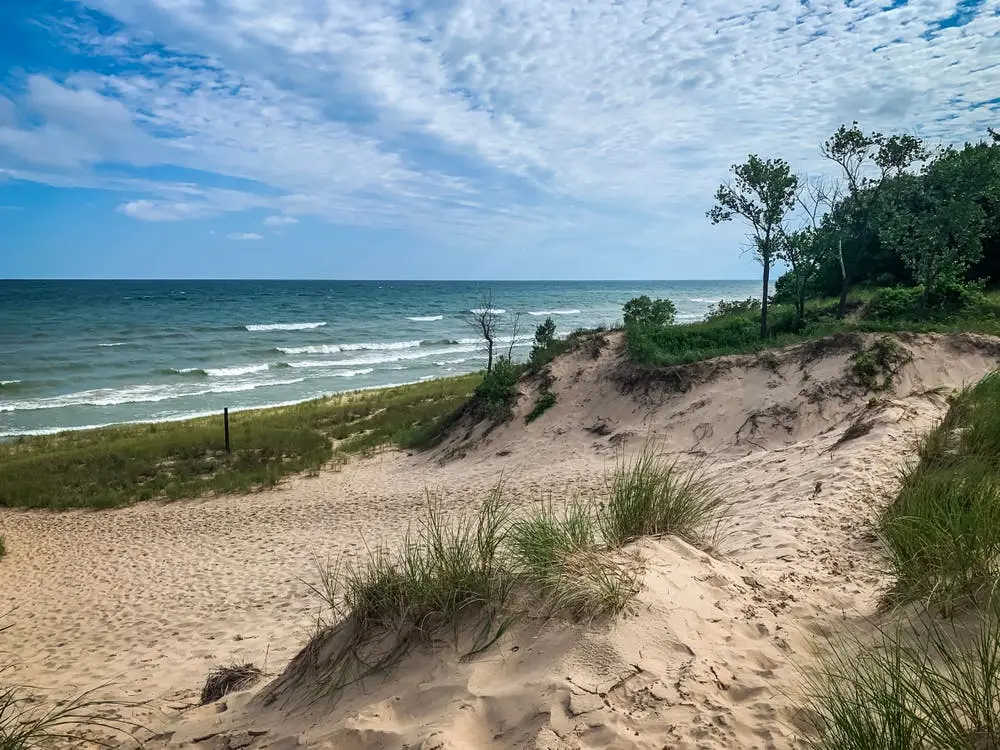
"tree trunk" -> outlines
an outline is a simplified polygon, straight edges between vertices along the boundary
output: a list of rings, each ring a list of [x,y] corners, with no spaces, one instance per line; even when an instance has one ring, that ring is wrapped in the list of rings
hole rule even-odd
[[[492,339],[487,339],[488,357],[487,370],[487,374],[490,374],[492,372],[492,368],[494,352],[494,345]]]
[[[763,288],[762,299],[760,336],[762,340],[766,338],[767,328],[768,294],[769,287],[770,255],[768,254],[763,256]]]
[[[837,314],[838,319],[843,319],[846,313],[846,304],[849,291],[849,282],[843,255],[842,244],[842,239],[838,239],[838,255],[842,276],[842,285]]]

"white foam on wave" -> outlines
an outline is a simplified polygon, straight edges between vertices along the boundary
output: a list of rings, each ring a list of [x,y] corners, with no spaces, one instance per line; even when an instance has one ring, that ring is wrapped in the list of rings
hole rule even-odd
[[[257,365],[239,366],[219,368],[210,368],[204,370],[205,374],[211,377],[233,377],[264,372],[268,370],[270,366],[267,364],[261,364]],[[181,370],[181,372],[194,372],[198,369]]]
[[[336,371],[327,374],[332,377],[345,377],[343,378],[353,377],[371,374],[374,370],[371,368],[363,368],[365,369]]]
[[[691,298],[687,301],[695,303],[706,303],[713,304],[718,302],[718,300],[706,298]]]
[[[16,384],[20,384],[22,381],[18,379],[12,380],[0,380],[0,386],[12,385]]]
[[[127,345],[127,342],[113,342],[111,343],[99,343],[98,346],[104,348],[118,347]]]
[[[251,332],[274,331],[286,331],[309,330],[326,326],[327,322],[307,322],[303,323],[286,323],[264,324],[250,324],[245,326],[246,330]]]
[[[568,315],[577,315],[581,314],[581,310],[577,309],[568,309],[564,310],[534,311],[529,311],[527,315],[534,316]]]
[[[470,358],[457,358],[455,359],[449,359],[445,360],[435,361],[434,365],[444,367],[450,365],[461,364],[465,362],[469,361]]]
[[[486,308],[478,308],[469,310],[469,312],[475,315],[481,315],[488,311]],[[491,311],[495,314],[502,315],[506,313],[506,309],[494,309]]]
[[[186,386],[151,384],[131,386],[118,389],[107,388],[84,391],[39,399],[8,401],[0,401],[0,412],[30,411],[78,406],[114,406],[136,403],[152,403],[180,398],[193,397],[217,393],[235,393],[253,390],[264,387],[291,385],[303,382],[306,378],[300,377],[295,379],[242,382],[227,384],[221,384],[193,390]]]
[[[430,316],[417,316],[407,317],[407,320],[414,322],[434,322],[443,320],[443,315],[434,315]]]
[[[316,354],[335,354],[343,352],[360,351],[390,351],[413,348],[421,346],[421,340],[411,340],[409,341],[336,344],[330,344],[295,347],[278,347],[276,351],[291,355]]]

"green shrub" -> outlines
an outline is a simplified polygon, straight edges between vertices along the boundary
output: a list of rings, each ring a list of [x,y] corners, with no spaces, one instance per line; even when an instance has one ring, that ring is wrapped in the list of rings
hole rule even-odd
[[[710,523],[719,519],[723,508],[714,486],[696,472],[684,469],[658,452],[652,444],[646,444],[632,461],[620,460],[608,483],[605,502],[598,517],[598,523],[604,538],[611,546],[619,547],[641,536],[664,534],[674,534],[690,542],[697,542]]]
[[[672,365],[735,352],[756,351],[761,347],[758,323],[748,318],[740,317],[731,317],[700,324],[682,325],[657,328],[642,326],[634,326],[626,329],[627,346],[631,357],[641,363],[651,365]]]
[[[867,306],[864,314],[867,319],[878,320],[901,320],[915,317],[918,313],[923,295],[923,287],[891,287],[877,290]]]
[[[525,423],[531,423],[541,416],[545,411],[555,405],[556,401],[556,395],[550,391],[543,391],[538,397],[531,411],[525,417]]]
[[[626,327],[636,326],[641,327],[661,327],[671,325],[674,321],[676,310],[674,303],[668,299],[651,300],[648,296],[644,295],[630,300],[623,305],[623,318]]]
[[[475,396],[483,406],[490,417],[496,419],[503,419],[509,416],[514,401],[518,394],[517,386],[520,375],[521,368],[516,365],[506,356],[498,356],[495,361],[492,370],[486,374],[475,390]]]
[[[706,316],[705,320],[715,320],[723,318],[738,317],[759,317],[761,310],[761,301],[754,298],[749,298],[744,300],[721,300],[717,303],[711,306]]]
[[[851,369],[858,383],[868,390],[873,391],[885,390],[891,387],[894,379],[900,368],[911,359],[910,355],[904,350],[892,339],[885,337],[875,340],[870,346],[861,350],[853,355]]]
[[[528,363],[529,370],[536,372],[552,359],[551,353],[555,341],[556,325],[550,316],[543,323],[536,327],[533,346],[529,356]]]

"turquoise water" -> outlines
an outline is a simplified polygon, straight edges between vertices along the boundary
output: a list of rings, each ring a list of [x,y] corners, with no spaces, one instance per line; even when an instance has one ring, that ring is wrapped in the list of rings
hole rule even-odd
[[[611,324],[620,320],[622,303],[639,294],[672,299],[678,308],[678,322],[699,320],[714,301],[760,296],[756,281],[612,282],[264,282],[0,281],[0,438],[126,422],[171,420],[220,411],[295,402],[335,392],[419,381],[479,370],[485,361],[467,319],[491,290],[497,308],[521,313],[525,339],[516,342],[515,357],[527,356],[534,327],[551,314],[561,335],[577,328]]]

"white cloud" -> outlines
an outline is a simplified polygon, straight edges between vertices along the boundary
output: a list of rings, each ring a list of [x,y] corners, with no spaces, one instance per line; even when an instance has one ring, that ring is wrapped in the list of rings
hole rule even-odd
[[[864,128],[913,131],[936,143],[978,138],[997,116],[995,83],[1000,72],[1000,16],[985,2],[963,25],[940,29],[939,21],[956,13],[956,0],[914,0],[888,11],[884,0],[782,0],[754,9],[737,0],[673,0],[669,2],[460,0],[400,13],[396,0],[288,0],[278,3],[236,1],[84,0],[124,24],[110,35],[80,24],[64,26],[84,52],[134,60],[114,74],[82,73],[61,81],[34,75],[10,98],[21,117],[0,99],[0,164],[50,182],[76,180],[115,190],[127,187],[93,165],[167,166],[213,173],[235,181],[230,189],[155,181],[135,187],[119,211],[146,221],[180,220],[254,209],[318,216],[337,222],[420,230],[444,240],[554,241],[569,235],[671,246],[671,238],[721,235],[703,219],[713,191],[731,164],[752,151],[786,157],[798,171],[826,170],[817,147],[840,123],[860,119]],[[270,228],[292,219],[280,213],[263,220]]]
[[[280,227],[296,224],[300,221],[293,216],[283,215],[273,215],[266,217],[263,221],[263,225],[270,227]]]
[[[230,233],[226,235],[227,239],[239,241],[250,241],[261,240],[264,238],[260,234],[252,232],[239,232],[235,233]]]

